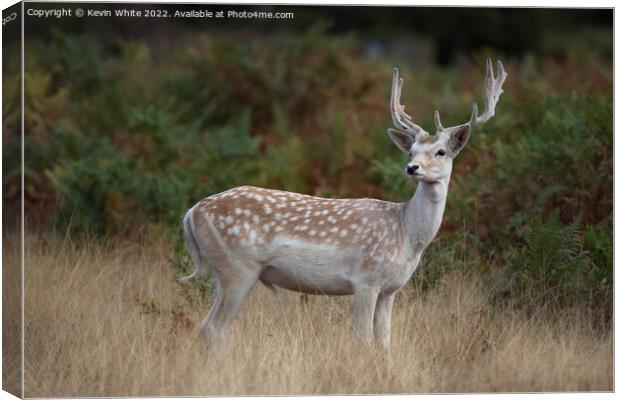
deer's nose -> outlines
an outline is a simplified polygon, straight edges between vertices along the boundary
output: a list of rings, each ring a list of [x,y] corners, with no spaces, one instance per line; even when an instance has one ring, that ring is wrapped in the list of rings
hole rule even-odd
[[[419,164],[414,164],[412,165],[407,165],[406,170],[407,174],[412,175],[413,175],[416,170],[419,169]]]

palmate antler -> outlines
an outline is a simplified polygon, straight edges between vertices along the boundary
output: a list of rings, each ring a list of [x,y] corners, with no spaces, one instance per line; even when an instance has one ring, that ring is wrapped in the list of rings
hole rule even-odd
[[[439,111],[435,111],[434,117],[437,133],[442,132],[452,132],[465,125],[469,124],[471,127],[483,124],[495,115],[495,108],[500,96],[503,92],[502,87],[507,77],[507,74],[501,61],[497,61],[498,71],[498,75],[495,79],[491,59],[487,58],[486,66],[485,83],[483,94],[484,97],[485,109],[482,115],[478,116],[478,111],[477,104],[474,102],[471,118],[466,124],[444,128],[441,122]],[[420,134],[428,135],[428,133],[421,127],[413,122],[412,117],[405,113],[404,106],[400,104],[401,91],[403,83],[403,79],[399,77],[398,69],[394,67],[390,106],[392,118],[395,127],[405,132],[414,137]]]

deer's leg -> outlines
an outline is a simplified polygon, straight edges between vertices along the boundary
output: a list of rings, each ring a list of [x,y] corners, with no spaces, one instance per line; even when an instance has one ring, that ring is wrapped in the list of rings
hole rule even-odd
[[[391,320],[392,308],[395,296],[395,292],[390,294],[379,295],[377,301],[374,317],[374,331],[375,339],[385,353],[389,351],[391,335]]]
[[[356,288],[354,294],[354,327],[357,338],[363,344],[371,344],[373,335],[373,320],[379,289],[372,287],[362,287],[360,288]]]
[[[202,329],[205,336],[207,349],[213,345],[215,340],[217,336],[217,332],[214,325],[213,320],[215,315],[219,310],[222,297],[222,291],[220,282],[216,275],[214,275],[215,287],[215,295],[213,303],[206,317],[203,321],[202,325]]]
[[[243,302],[251,290],[258,279],[261,269],[256,263],[249,262],[242,265],[237,265],[229,264],[227,269],[219,273],[217,279],[217,292],[215,302],[203,324],[203,328],[207,341],[207,345],[211,345],[215,339],[222,341],[222,348],[226,347],[226,342],[229,325],[238,312]]]

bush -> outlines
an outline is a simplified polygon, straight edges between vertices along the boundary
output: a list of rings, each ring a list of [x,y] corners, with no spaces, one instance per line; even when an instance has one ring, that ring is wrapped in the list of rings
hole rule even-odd
[[[566,298],[578,296],[582,290],[591,289],[585,279],[590,262],[583,248],[583,240],[580,230],[580,224],[578,219],[567,225],[561,223],[559,215],[557,208],[544,223],[538,216],[520,229],[525,231],[520,238],[522,242],[516,252],[511,252],[507,260],[507,265],[514,277],[516,285],[522,290],[545,298],[546,303],[549,297],[560,296]]]

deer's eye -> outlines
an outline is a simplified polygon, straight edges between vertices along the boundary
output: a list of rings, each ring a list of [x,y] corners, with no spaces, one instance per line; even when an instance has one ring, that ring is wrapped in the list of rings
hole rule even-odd
[[[438,152],[437,150],[436,156],[444,156],[445,154],[445,150],[441,149]]]

